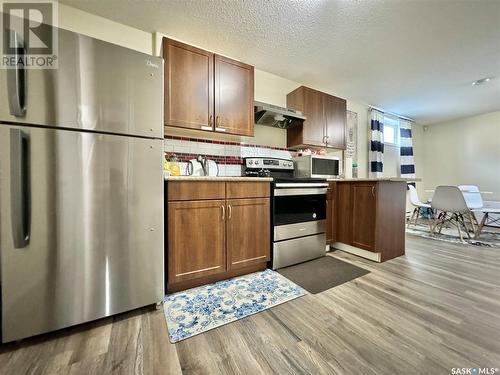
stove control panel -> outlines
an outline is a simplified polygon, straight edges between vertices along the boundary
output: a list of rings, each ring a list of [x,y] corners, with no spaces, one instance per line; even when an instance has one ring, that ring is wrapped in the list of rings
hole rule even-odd
[[[293,161],[284,159],[266,158],[245,158],[245,168],[262,168],[270,170],[293,170],[294,166]]]

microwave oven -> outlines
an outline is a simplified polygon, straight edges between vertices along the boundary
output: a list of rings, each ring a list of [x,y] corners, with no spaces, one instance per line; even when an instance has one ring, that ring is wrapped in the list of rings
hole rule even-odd
[[[306,155],[293,158],[295,166],[295,171],[296,177],[319,178],[339,178],[340,170],[340,161],[339,157],[315,155]]]

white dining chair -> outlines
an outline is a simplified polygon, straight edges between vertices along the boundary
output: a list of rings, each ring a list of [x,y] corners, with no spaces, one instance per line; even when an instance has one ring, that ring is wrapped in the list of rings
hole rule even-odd
[[[461,190],[456,186],[437,186],[431,204],[432,209],[439,212],[438,217],[433,220],[434,222],[431,228],[431,230],[434,234],[439,226],[438,232],[440,233],[444,224],[452,224],[457,228],[460,239],[463,241],[462,228],[464,229],[468,238],[470,238],[469,229],[468,229],[464,220],[464,215],[469,215],[471,212],[467,205]]]
[[[466,202],[467,206],[471,209],[477,209],[482,208],[484,204],[478,187],[474,185],[459,185],[458,187],[462,193]]]
[[[458,187],[462,193],[466,202],[467,206],[471,212],[465,216],[466,221],[470,222],[473,232],[476,233],[476,228],[479,228],[479,223],[475,214],[476,210],[480,211],[484,204],[479,188],[475,185],[459,185]]]
[[[413,212],[411,216],[408,221],[408,228],[413,223],[414,227],[418,224],[418,220],[420,216],[422,208],[423,209],[431,209],[431,205],[426,203],[421,202],[418,196],[417,190],[416,189],[413,185],[409,184],[408,187],[410,195],[410,201],[414,208]]]

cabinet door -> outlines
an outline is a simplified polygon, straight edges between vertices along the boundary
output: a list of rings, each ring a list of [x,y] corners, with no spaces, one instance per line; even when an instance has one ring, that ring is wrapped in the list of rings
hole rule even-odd
[[[329,95],[324,95],[326,130],[326,134],[327,146],[338,149],[345,149],[346,147],[345,135],[346,123],[346,100]]]
[[[270,260],[270,198],[258,198],[256,199],[235,199],[227,200],[228,213],[227,228],[227,239],[228,269],[232,270],[265,262]]]
[[[164,38],[163,45],[163,54],[165,61],[165,125],[194,129],[213,130],[213,112],[214,108],[213,95],[213,64],[214,58],[212,53],[178,42]]]
[[[225,200],[209,200],[205,201],[168,202],[168,283],[174,283],[220,273],[226,272],[225,229]]]
[[[325,117],[323,100],[324,94],[318,91],[306,88],[305,87],[304,96],[304,113],[307,119],[303,125],[303,140],[304,144],[325,147]]]
[[[335,209],[336,209],[335,205],[336,201],[335,196],[336,192],[335,188],[335,184],[331,184],[327,191],[326,210],[327,210],[326,217],[326,240],[328,245],[336,241],[336,228]]]
[[[352,200],[351,202],[352,195],[352,191],[351,187],[352,183],[337,183],[336,190],[337,188],[336,220],[335,226],[336,224],[336,241],[344,243],[350,245],[352,244]]]
[[[353,234],[352,245],[366,250],[373,251],[375,250],[375,241],[376,189],[376,183],[352,183],[352,222]]]
[[[249,65],[217,55],[215,55],[215,130],[221,132],[240,135],[254,136],[254,67]]]

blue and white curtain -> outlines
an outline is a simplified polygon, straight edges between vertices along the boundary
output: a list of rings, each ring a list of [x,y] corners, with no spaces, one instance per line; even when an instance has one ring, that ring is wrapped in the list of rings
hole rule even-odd
[[[406,178],[415,178],[415,168],[413,151],[412,140],[411,122],[401,119],[400,122],[400,176]]]
[[[371,127],[370,158],[370,177],[374,178],[378,178],[383,176],[383,165],[384,143],[384,137],[383,132],[384,128],[383,124],[384,118],[384,114],[372,108],[371,113]]]

